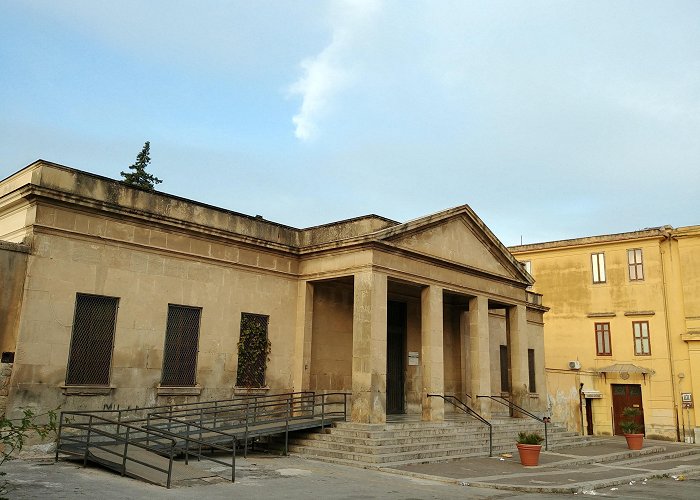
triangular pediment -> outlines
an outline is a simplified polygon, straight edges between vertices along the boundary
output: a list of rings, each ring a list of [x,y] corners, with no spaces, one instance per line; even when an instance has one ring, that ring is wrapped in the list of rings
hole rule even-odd
[[[426,227],[418,227],[404,234],[396,234],[387,239],[394,246],[428,256],[455,263],[496,275],[522,280],[524,275],[517,269],[513,259],[504,253],[504,247],[487,234],[473,221],[463,215],[432,223]]]

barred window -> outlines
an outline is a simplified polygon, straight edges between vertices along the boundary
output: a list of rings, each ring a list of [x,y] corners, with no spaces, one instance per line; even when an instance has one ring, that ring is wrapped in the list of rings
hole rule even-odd
[[[77,293],[69,357],[66,378],[66,385],[109,385],[114,338],[118,305],[119,298]]]
[[[268,333],[269,316],[246,313],[241,313],[240,337],[238,344],[238,365],[236,386],[241,387],[264,387],[267,359],[271,349]]]
[[[195,307],[169,304],[164,351],[161,386],[194,386],[196,382],[196,377],[199,330],[200,326],[201,308]]]

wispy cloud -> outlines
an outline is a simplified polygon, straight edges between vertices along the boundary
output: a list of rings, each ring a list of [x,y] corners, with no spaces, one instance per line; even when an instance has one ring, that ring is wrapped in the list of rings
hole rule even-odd
[[[317,134],[318,122],[328,111],[334,96],[352,83],[356,76],[345,59],[359,33],[374,18],[380,7],[380,0],[344,0],[334,4],[332,11],[333,35],[330,43],[316,56],[304,59],[300,64],[304,74],[290,87],[290,94],[302,96],[302,103],[298,113],[292,118],[297,138],[304,141],[309,140]]]

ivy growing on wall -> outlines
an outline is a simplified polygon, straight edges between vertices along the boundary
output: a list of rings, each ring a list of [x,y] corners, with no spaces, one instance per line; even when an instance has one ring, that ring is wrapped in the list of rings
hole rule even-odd
[[[241,387],[265,387],[265,374],[268,358],[271,351],[271,343],[268,338],[268,316],[245,313],[241,314],[241,320],[240,337],[238,343],[238,365],[236,386]]]

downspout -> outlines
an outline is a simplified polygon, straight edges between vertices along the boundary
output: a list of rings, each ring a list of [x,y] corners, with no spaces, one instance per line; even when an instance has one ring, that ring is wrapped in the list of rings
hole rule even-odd
[[[587,435],[587,431],[586,431],[584,426],[583,405],[583,391],[584,383],[580,383],[579,388],[579,405],[581,424],[581,435],[583,436]]]
[[[661,259],[663,287],[664,316],[665,320],[667,349],[669,354],[669,363],[672,386],[672,400],[676,423],[677,442],[680,442],[680,434],[679,413],[677,401],[676,378],[673,360],[673,355],[671,337],[671,333],[668,304],[667,291],[667,275],[664,262],[664,250],[663,243],[668,243],[668,255],[670,259],[673,259],[671,249],[673,237],[667,229],[664,233],[664,240],[661,247],[662,258]]]

